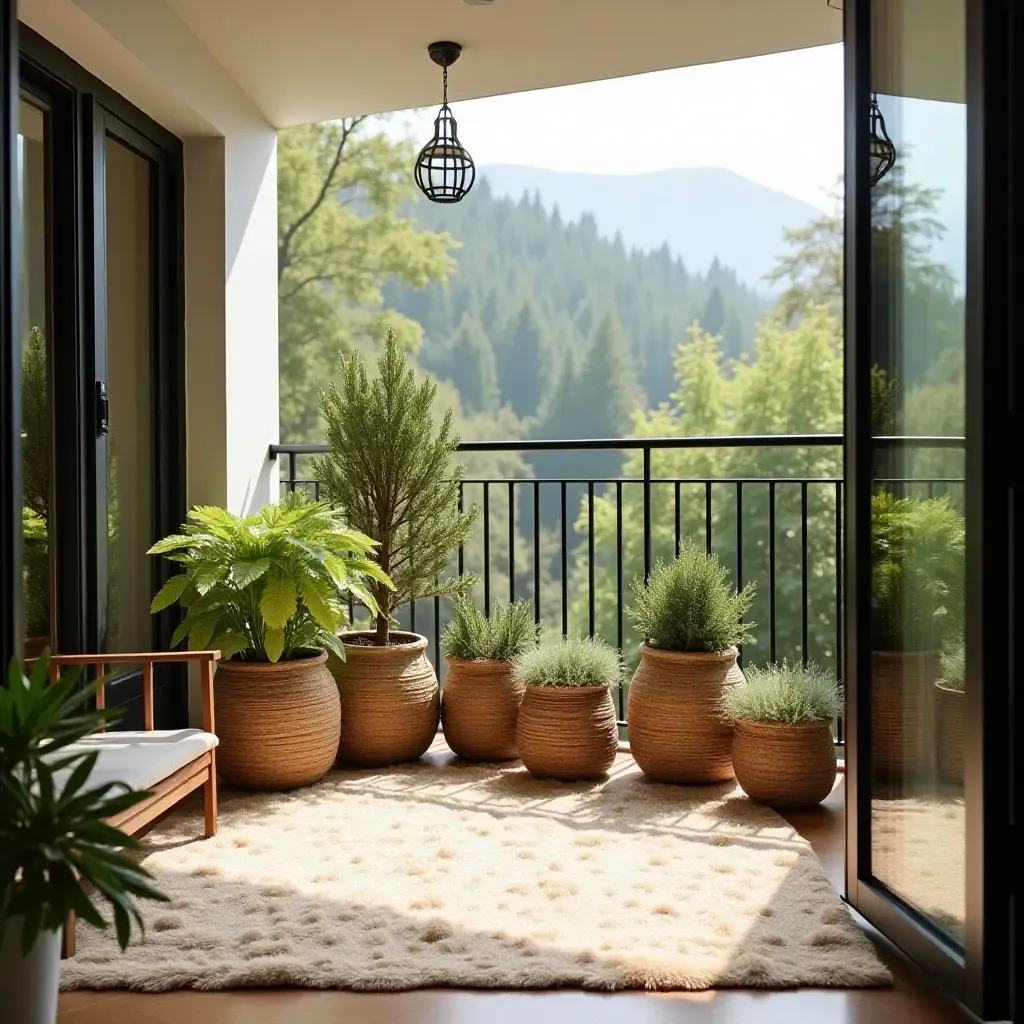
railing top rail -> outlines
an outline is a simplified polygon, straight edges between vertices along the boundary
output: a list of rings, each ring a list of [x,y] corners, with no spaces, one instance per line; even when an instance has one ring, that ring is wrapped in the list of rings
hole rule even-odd
[[[797,434],[793,435],[732,435],[701,437],[676,437],[577,439],[552,440],[546,439],[515,439],[496,441],[467,441],[460,443],[459,450],[464,452],[536,451],[591,451],[602,450],[635,451],[662,449],[693,449],[754,447],[771,448],[794,447],[835,447],[843,445],[843,434]],[[965,438],[953,436],[895,436],[873,438],[874,443],[881,445],[903,445],[928,448],[955,448],[963,446]],[[281,455],[298,455],[321,454],[330,450],[325,443],[313,444],[276,444],[269,447],[269,458],[274,459]]]

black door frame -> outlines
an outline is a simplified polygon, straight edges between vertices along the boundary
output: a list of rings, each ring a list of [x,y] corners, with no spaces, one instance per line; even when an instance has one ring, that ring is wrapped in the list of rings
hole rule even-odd
[[[966,366],[967,669],[966,804],[966,928],[962,951],[872,877],[870,831],[871,733],[868,632],[871,588],[869,499],[872,489],[870,203],[866,128],[871,87],[871,0],[845,0],[846,161],[846,410],[845,493],[846,547],[847,897],[852,905],[962,1003],[983,1019],[1005,1019],[1012,1011],[1013,955],[1021,956],[1013,943],[1016,883],[1012,801],[1021,799],[1012,786],[1014,749],[1020,726],[1020,708],[1012,701],[1020,674],[1021,574],[1016,563],[1024,516],[1020,494],[1021,365],[1013,359],[1014,338],[1021,338],[1020,210],[1021,22],[1012,0],[979,0],[967,4],[968,231],[967,235]]]

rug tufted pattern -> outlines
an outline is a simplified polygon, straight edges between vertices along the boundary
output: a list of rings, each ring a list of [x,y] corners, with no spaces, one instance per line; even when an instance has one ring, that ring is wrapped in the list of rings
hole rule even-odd
[[[199,840],[200,821],[188,811],[170,818],[144,840],[144,862],[173,901],[145,906],[146,934],[120,955],[112,936],[80,924],[77,957],[62,966],[62,988],[205,989],[264,986],[397,990],[439,985],[485,988],[702,989],[714,987],[868,986],[888,983],[888,972],[829,884],[808,843],[774,812],[752,804],[730,785],[688,788],[651,783],[622,755],[606,782],[570,784],[536,780],[520,767],[416,764],[382,771],[335,771],[315,787],[287,794],[227,794],[222,801],[219,835]]]

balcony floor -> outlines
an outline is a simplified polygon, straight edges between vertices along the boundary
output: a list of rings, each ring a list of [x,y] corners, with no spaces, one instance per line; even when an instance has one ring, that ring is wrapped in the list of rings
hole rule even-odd
[[[69,1024],[208,1024],[267,1024],[286,1020],[293,1024],[458,1024],[509,1024],[529,1019],[530,1024],[619,1024],[799,1024],[804,1021],[816,1024],[934,1024],[965,1019],[941,997],[932,992],[923,976],[879,940],[880,954],[895,975],[893,988],[878,990],[831,990],[809,989],[772,993],[721,989],[698,993],[587,993],[574,991],[486,992],[451,990],[422,990],[398,993],[321,992],[306,990],[204,992],[184,991],[156,994],[117,992],[73,992],[61,996],[59,1021]],[[786,813],[788,820],[810,841],[834,886],[842,890],[844,873],[844,788],[841,782],[819,811]],[[452,756],[440,741],[427,756],[441,764]]]

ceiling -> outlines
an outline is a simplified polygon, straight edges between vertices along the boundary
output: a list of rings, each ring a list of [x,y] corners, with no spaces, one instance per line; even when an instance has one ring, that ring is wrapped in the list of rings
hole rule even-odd
[[[437,39],[451,39],[464,45],[463,57],[451,74],[450,96],[461,99],[548,87],[838,42],[841,35],[841,14],[821,0],[498,0],[491,6],[473,6],[457,0],[164,0],[257,106],[272,126],[281,127],[360,113],[370,113],[438,103],[441,75],[426,55],[426,45]]]

